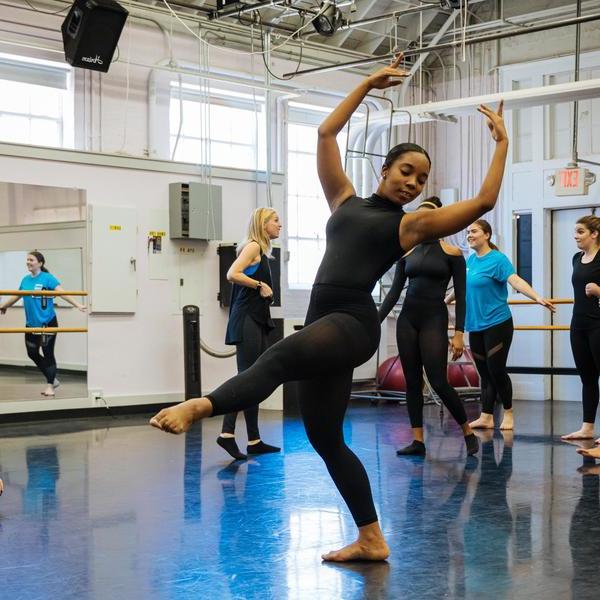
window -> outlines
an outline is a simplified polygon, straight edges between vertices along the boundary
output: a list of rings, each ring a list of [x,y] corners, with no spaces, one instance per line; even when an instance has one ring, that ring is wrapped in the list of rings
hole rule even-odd
[[[211,89],[208,94],[203,93],[199,85],[186,83],[172,82],[170,98],[170,148],[172,160],[252,170],[264,170],[266,166],[265,106],[264,97],[221,89]]]
[[[3,54],[0,54],[0,140],[6,142],[29,144],[58,147],[73,147],[74,135],[74,117],[71,69],[68,65]]]
[[[309,107],[299,103],[290,102],[289,106],[287,134],[288,138],[287,159],[287,212],[286,223],[289,255],[288,270],[288,286],[292,289],[305,289],[311,287],[325,250],[325,226],[330,215],[330,211],[318,178],[316,164],[317,130],[320,123],[331,108]],[[342,132],[338,137],[338,143],[343,154],[345,146],[346,133]]]
[[[516,239],[516,270],[518,275],[528,283],[532,285],[532,215],[528,213],[514,214],[514,222],[515,226],[514,230]]]

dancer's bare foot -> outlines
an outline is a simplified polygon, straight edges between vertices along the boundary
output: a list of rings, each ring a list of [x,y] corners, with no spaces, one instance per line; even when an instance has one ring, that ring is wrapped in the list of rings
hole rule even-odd
[[[502,422],[500,426],[500,430],[513,430],[514,426],[514,421],[513,412],[512,408],[504,411],[504,414]]]
[[[584,423],[580,430],[561,436],[561,439],[565,440],[584,439],[594,439],[594,429],[593,424]]]
[[[331,551],[321,556],[324,561],[338,562],[359,561],[384,561],[389,557],[390,551],[388,546],[384,538],[378,523],[378,522],[359,528],[359,537],[355,542],[335,551]]]
[[[4,480],[0,479],[0,497],[3,493],[4,487],[3,481]]]
[[[473,429],[494,429],[494,423],[493,414],[481,413],[480,417],[474,421],[468,424]]]
[[[175,434],[180,434],[188,431],[191,426],[195,421],[211,416],[213,411],[212,404],[207,398],[193,398],[172,407],[162,410],[148,421],[152,426],[167,432]]]
[[[46,388],[46,389],[40,394],[46,397],[54,397],[55,395],[54,388],[52,384],[48,384]]]
[[[600,447],[595,447],[597,448],[591,448],[587,449],[585,448],[581,448],[577,449],[577,452],[582,455],[586,457],[595,458],[600,459]]]

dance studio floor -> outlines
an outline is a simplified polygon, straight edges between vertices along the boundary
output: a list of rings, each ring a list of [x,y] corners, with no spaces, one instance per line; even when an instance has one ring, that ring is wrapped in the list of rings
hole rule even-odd
[[[392,555],[388,563],[336,565],[321,563],[321,553],[351,540],[355,529],[319,458],[308,446],[301,423],[293,418],[282,423],[277,413],[261,413],[263,439],[283,445],[284,452],[233,464],[214,442],[220,421],[213,418],[183,437],[172,437],[146,426],[142,417],[0,425],[0,472],[7,486],[0,502],[0,598],[13,600],[54,599],[190,599],[199,600],[370,599],[515,598],[534,599],[597,598],[600,588],[600,468],[584,462],[571,445],[559,442],[558,434],[575,429],[581,420],[579,403],[516,403],[517,429],[514,436],[496,431],[485,436],[480,457],[466,461],[462,440],[454,423],[440,423],[436,407],[427,407],[428,456],[425,460],[398,458],[394,450],[411,439],[404,407],[359,405],[350,409],[346,430],[348,442],[366,464]]]
[[[0,402],[7,402],[43,399],[40,393],[46,389],[46,380],[36,368],[26,367],[12,367],[0,366]],[[88,396],[86,372],[59,371],[57,375],[61,384],[56,390],[56,398],[84,398]]]

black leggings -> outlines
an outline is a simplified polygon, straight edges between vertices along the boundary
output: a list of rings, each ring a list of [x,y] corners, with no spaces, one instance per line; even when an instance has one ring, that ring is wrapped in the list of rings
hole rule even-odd
[[[343,421],[350,396],[353,370],[371,357],[379,343],[380,327],[376,309],[370,293],[336,286],[314,285],[305,327],[296,333],[271,346],[250,368],[229,380],[209,395],[215,415],[242,410],[254,406],[266,398],[283,382],[299,380],[300,409],[309,441],[323,459],[334,482],[348,506],[358,527],[378,521],[367,474],[361,462],[344,442]]]
[[[55,359],[54,350],[57,334],[49,334],[45,335],[35,334],[25,334],[25,343],[28,356],[33,361],[43,374],[50,385],[55,381],[57,370],[57,364]],[[52,327],[57,327],[58,323],[55,317],[45,326]]]
[[[600,328],[592,329],[570,329],[570,339],[574,360],[582,383],[583,422],[594,424],[599,400],[599,391],[598,380],[600,376]]]
[[[503,405],[504,409],[512,409],[512,384],[506,368],[507,360],[513,336],[513,321],[511,316],[508,320],[484,330],[469,333],[469,343],[474,360],[481,379],[481,390],[482,412],[488,414],[493,414],[495,402],[498,397]]]
[[[407,297],[397,322],[397,343],[406,383],[408,413],[412,428],[421,428],[423,424],[423,368],[432,387],[459,425],[466,423],[467,417],[462,402],[455,389],[448,383],[447,374],[448,342],[448,313],[445,303],[429,303]]]
[[[265,327],[258,323],[250,316],[245,316],[242,330],[242,341],[236,345],[237,352],[236,357],[238,373],[241,373],[253,365],[259,357],[268,347],[268,331]],[[244,414],[246,425],[248,440],[251,441],[260,439],[258,423],[259,406],[257,404],[244,410]],[[222,433],[234,434],[235,426],[238,412],[232,412],[225,415],[222,427]]]

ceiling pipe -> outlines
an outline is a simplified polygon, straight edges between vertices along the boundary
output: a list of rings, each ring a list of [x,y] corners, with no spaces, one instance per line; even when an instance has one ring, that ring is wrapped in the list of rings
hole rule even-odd
[[[453,41],[422,48],[408,49],[404,51],[404,56],[409,57],[435,51],[457,48],[458,47],[477,44],[544,31],[590,22],[600,20],[600,12],[589,15],[568,19],[543,25],[529,27],[525,29],[521,28],[499,33],[472,37],[465,40],[458,39]],[[284,74],[283,77],[297,76],[335,71],[336,70],[354,68],[391,60],[395,57],[397,53],[388,53],[388,54],[346,63],[341,63],[324,67],[320,67]]]
[[[209,13],[209,19],[213,20],[222,18],[224,17],[240,15],[244,13],[251,12],[263,8],[267,8],[286,3],[289,0],[267,0],[255,4],[243,6],[234,6],[218,10],[214,10]]]

